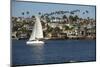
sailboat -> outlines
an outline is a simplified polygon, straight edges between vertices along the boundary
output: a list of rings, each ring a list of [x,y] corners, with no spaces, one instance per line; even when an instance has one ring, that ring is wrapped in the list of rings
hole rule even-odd
[[[32,33],[28,41],[26,42],[27,44],[38,45],[45,44],[43,43],[45,42],[40,40],[43,39],[43,33],[42,26],[40,20],[40,19],[37,15],[36,17],[36,21],[33,28]]]

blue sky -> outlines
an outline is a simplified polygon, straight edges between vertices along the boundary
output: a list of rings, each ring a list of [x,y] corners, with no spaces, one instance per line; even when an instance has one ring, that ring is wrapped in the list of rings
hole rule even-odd
[[[80,17],[85,18],[90,17],[91,18],[95,18],[95,6],[89,6],[77,5],[65,4],[67,5],[63,4],[59,4],[49,3],[44,3],[30,2],[20,2],[16,1],[18,2],[14,1],[12,3],[12,16],[22,17],[22,14],[20,13],[29,11],[31,13],[29,15],[25,14],[24,17],[28,17],[34,15],[36,15],[40,12],[44,14],[44,13],[48,13],[57,11],[61,10],[62,11],[72,11],[77,9],[81,11],[79,13],[75,13]],[[87,9],[89,13],[87,13],[83,14],[83,11],[84,13]]]

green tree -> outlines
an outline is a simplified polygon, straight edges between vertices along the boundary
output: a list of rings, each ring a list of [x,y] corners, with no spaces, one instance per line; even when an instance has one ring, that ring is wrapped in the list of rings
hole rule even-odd
[[[37,13],[40,15],[41,15],[41,12]]]
[[[33,15],[34,16],[30,17],[34,19],[36,17]]]
[[[50,22],[50,18],[47,16],[45,16],[47,23]]]
[[[73,16],[71,14],[69,17],[70,22],[72,23],[73,21]]]
[[[28,11],[27,10],[26,14],[29,15],[30,12]],[[30,16],[28,16],[28,17],[29,17]]]
[[[22,13],[23,17],[25,13],[23,11]]]
[[[74,21],[77,21],[79,18],[76,14],[74,17]]]
[[[69,26],[64,25],[63,27],[65,30],[69,30]]]
[[[29,14],[29,11],[27,11],[26,14]]]
[[[62,15],[64,16],[62,17],[64,21],[64,23],[68,21],[68,19],[66,15]]]
[[[59,27],[55,27],[54,30],[55,33],[60,33],[61,31],[61,29]]]

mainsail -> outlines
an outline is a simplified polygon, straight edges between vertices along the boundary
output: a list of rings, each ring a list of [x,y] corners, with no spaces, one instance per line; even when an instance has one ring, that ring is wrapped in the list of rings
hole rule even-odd
[[[38,17],[36,17],[36,21],[33,28],[31,36],[29,40],[34,40],[38,39],[43,38],[43,33],[42,26],[40,20],[40,18]]]

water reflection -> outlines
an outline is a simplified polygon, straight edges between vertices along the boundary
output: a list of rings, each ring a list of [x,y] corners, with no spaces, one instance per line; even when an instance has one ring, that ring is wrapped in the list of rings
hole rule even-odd
[[[34,62],[39,64],[43,63],[44,57],[44,45],[35,46],[37,45],[33,46],[31,46],[32,50],[32,58]]]

